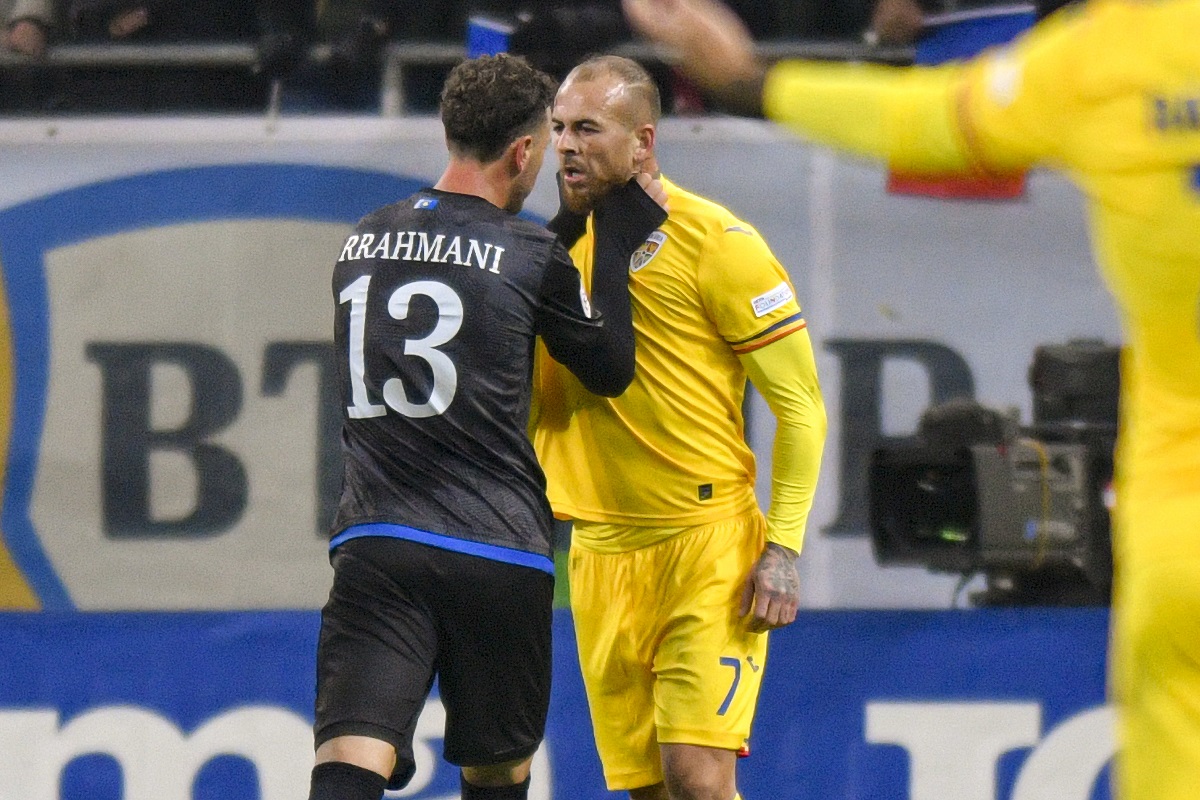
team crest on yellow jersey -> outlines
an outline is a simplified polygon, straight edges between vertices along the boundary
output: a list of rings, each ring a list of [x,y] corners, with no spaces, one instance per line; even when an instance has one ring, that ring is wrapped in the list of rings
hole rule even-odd
[[[632,255],[630,261],[630,272],[637,272],[646,266],[659,252],[666,240],[666,235],[660,231],[654,231],[647,239]]]

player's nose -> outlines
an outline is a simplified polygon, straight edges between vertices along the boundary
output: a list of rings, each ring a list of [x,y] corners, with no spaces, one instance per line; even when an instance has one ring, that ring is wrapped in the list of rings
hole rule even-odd
[[[560,154],[570,154],[578,152],[578,142],[577,137],[565,128],[557,134],[554,141],[555,150]]]

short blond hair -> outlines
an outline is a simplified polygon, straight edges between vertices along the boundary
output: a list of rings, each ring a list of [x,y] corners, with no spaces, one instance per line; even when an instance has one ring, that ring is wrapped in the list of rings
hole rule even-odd
[[[603,76],[615,76],[623,82],[638,107],[635,111],[641,110],[647,116],[645,120],[634,120],[635,123],[644,121],[655,125],[660,121],[662,111],[661,97],[657,83],[642,65],[628,58],[614,55],[598,55],[585,60],[572,69],[566,80],[590,81]]]

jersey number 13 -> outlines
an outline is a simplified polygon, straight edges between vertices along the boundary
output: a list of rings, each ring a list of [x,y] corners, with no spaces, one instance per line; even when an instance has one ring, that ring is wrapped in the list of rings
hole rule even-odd
[[[348,349],[352,404],[346,408],[349,418],[358,419],[384,416],[389,408],[407,417],[418,418],[430,417],[444,413],[453,401],[458,386],[458,376],[454,362],[438,347],[451,341],[461,328],[463,317],[463,304],[457,293],[447,285],[434,281],[417,281],[402,285],[393,291],[388,301],[388,313],[396,320],[407,319],[411,299],[417,295],[428,297],[437,305],[438,319],[432,331],[422,338],[405,340],[403,354],[423,359],[432,369],[433,384],[429,399],[423,403],[411,403],[400,377],[391,377],[383,383],[383,404],[372,403],[367,391],[364,349],[366,326],[367,298],[372,276],[365,275],[352,282],[339,294],[339,303],[350,303]]]

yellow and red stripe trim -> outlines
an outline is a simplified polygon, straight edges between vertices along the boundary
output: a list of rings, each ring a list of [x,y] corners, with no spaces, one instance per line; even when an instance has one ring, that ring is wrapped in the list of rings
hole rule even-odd
[[[772,325],[751,337],[730,344],[735,354],[742,355],[758,349],[778,340],[807,326],[807,322],[800,312]]]

